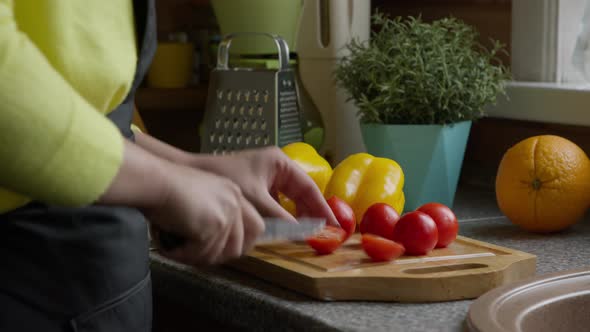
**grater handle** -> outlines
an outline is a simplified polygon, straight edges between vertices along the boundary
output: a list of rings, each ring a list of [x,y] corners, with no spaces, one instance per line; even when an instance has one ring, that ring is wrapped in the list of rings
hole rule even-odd
[[[267,33],[251,32],[242,32],[240,33],[234,33],[225,35],[219,46],[217,57],[217,69],[225,70],[229,70],[229,51],[233,38],[244,36],[265,36],[273,39],[278,49],[279,63],[279,70],[287,70],[289,67],[289,48],[286,42],[279,35]]]

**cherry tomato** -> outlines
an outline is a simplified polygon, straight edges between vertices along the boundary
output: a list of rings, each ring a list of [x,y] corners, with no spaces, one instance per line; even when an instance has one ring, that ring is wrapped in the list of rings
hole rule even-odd
[[[416,210],[426,213],[433,219],[437,226],[438,234],[438,240],[435,248],[442,248],[446,247],[455,240],[458,233],[459,224],[455,215],[452,210],[443,204],[433,202],[431,203],[427,203]]]
[[[431,251],[435,246],[438,240],[438,233],[436,224],[430,216],[420,211],[414,211],[403,215],[398,222],[394,230],[393,236],[393,240],[402,244],[405,248],[407,254],[414,255],[425,255]]]
[[[332,226],[326,226],[322,231],[315,235],[306,239],[306,241],[317,253],[322,255],[331,253],[339,247],[344,241],[346,237],[346,232],[341,228],[336,227]]]
[[[349,238],[354,232],[356,227],[356,220],[354,212],[352,208],[347,203],[336,196],[332,196],[327,202],[334,214],[337,220],[342,228],[347,234],[345,240]]]
[[[404,254],[405,248],[401,244],[374,234],[367,233],[362,235],[362,246],[366,254],[374,261],[390,261],[399,257]]]
[[[397,222],[400,218],[399,215],[395,209],[386,203],[375,203],[369,207],[363,216],[360,225],[360,231],[362,234],[369,233],[381,236],[388,239],[393,240],[393,232]]]

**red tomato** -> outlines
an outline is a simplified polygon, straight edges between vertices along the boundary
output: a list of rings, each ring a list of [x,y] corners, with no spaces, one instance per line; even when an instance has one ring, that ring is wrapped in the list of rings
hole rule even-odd
[[[438,233],[436,224],[430,216],[420,211],[414,211],[403,215],[395,227],[393,235],[393,240],[402,244],[405,248],[407,254],[414,255],[425,255],[434,248],[438,240]]]
[[[339,247],[344,241],[346,237],[346,232],[342,229],[337,227],[331,226],[326,226],[322,231],[315,235],[306,239],[306,241],[317,253],[322,255],[331,253]]]
[[[395,209],[386,203],[375,203],[369,207],[363,216],[360,225],[360,231],[362,234],[369,233],[381,236],[388,239],[393,240],[393,232],[397,222],[400,218],[399,215]]]
[[[404,247],[400,244],[385,238],[372,234],[367,233],[362,235],[362,246],[366,254],[371,257],[373,261],[389,261],[397,258],[401,256],[405,251]]]
[[[347,203],[336,196],[332,196],[327,202],[334,214],[337,220],[342,228],[347,234],[345,239],[347,239],[354,233],[356,226],[356,220],[355,215],[353,210]]]
[[[433,202],[431,203],[427,203],[416,210],[426,213],[433,219],[437,226],[438,234],[438,241],[435,248],[442,248],[446,247],[455,240],[458,233],[459,224],[455,215],[452,210],[443,204]]]

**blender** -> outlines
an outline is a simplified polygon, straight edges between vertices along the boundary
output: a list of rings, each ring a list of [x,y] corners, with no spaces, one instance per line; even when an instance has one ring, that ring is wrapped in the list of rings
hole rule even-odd
[[[363,41],[369,39],[370,19],[370,0],[211,0],[212,7],[223,35],[244,32],[260,32],[280,35],[286,42],[291,50],[290,65],[294,67],[298,105],[300,110],[303,141],[313,146],[333,165],[339,162],[350,154],[364,151],[357,115],[357,109],[347,98],[346,94],[334,81],[333,72],[339,58],[346,54],[345,46],[353,37]],[[264,38],[253,36],[236,40],[232,45],[232,61],[242,66],[274,68],[278,67],[277,52],[275,46]]]

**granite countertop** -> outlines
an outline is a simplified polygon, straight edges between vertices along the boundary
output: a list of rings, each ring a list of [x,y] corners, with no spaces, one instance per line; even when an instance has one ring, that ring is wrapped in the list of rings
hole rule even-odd
[[[416,304],[381,302],[321,302],[266,282],[262,280],[228,268],[195,269],[163,259],[156,254],[152,254],[152,270],[155,291],[171,296],[193,310],[195,314],[203,315],[225,324],[250,330],[313,331],[423,331],[460,331],[472,300],[433,303],[420,303]],[[585,267],[590,268],[590,216],[566,231],[550,235],[531,234],[520,230],[503,217],[496,205],[493,192],[483,189],[461,187],[458,191],[454,209],[460,221],[460,235],[523,251],[537,255],[537,275]]]

